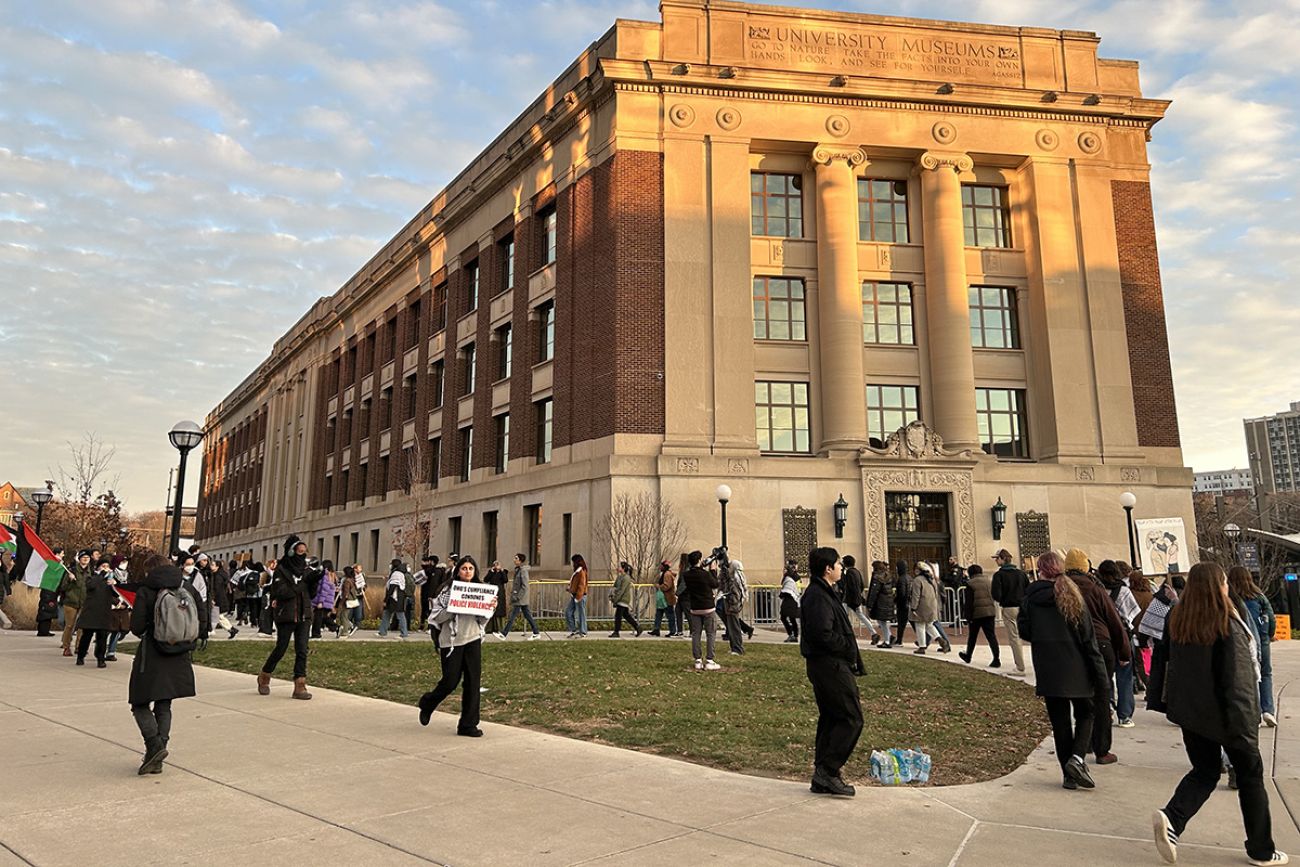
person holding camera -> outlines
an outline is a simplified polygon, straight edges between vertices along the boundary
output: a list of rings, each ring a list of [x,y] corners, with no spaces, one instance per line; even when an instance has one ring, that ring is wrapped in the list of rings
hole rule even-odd
[[[271,677],[292,639],[295,649],[293,699],[308,700],[312,697],[306,686],[308,648],[313,616],[313,600],[324,573],[319,561],[307,558],[307,546],[296,534],[289,536],[284,545],[285,556],[277,563],[269,588],[269,593],[277,634],[277,641],[258,676],[257,682],[259,695],[269,695]]]
[[[702,552],[696,550],[685,556],[687,567],[682,574],[685,587],[684,597],[688,600],[688,615],[695,669],[714,671],[722,668],[715,661],[715,641],[716,625],[714,596],[719,584],[717,575],[701,566]],[[707,633],[707,658],[701,655],[701,633]]]
[[[863,728],[863,718],[856,678],[866,673],[849,617],[835,588],[842,576],[843,567],[837,550],[820,546],[809,553],[810,579],[800,601],[801,636],[800,649],[819,712],[815,744],[815,764],[810,788],[814,793],[853,797],[856,789],[841,778],[841,770],[853,752]]]

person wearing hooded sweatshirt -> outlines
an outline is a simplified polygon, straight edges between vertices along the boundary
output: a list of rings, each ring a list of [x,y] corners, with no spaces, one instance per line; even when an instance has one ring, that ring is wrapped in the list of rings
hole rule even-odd
[[[851,756],[863,729],[863,717],[856,678],[866,673],[847,612],[834,588],[842,577],[842,566],[837,550],[819,546],[809,554],[810,580],[801,600],[801,630],[800,649],[819,712],[816,734],[814,771],[810,788],[813,793],[852,797],[856,790],[841,778],[842,768]]]
[[[879,630],[879,646],[883,649],[888,649],[901,642],[901,634],[897,643],[893,640],[892,631],[896,610],[895,602],[896,594],[894,585],[896,580],[891,573],[888,564],[877,560],[873,565],[873,575],[867,597],[867,606],[870,616],[876,620]],[[875,645],[877,640],[874,635],[871,642]]]
[[[1264,780],[1264,764],[1259,751],[1259,671],[1254,638],[1245,617],[1231,599],[1227,577],[1219,565],[1205,562],[1192,566],[1177,605],[1171,610],[1161,643],[1169,645],[1166,676],[1167,718],[1182,728],[1183,744],[1192,768],[1179,783],[1166,806],[1152,814],[1156,848],[1167,863],[1176,863],[1179,837],[1216,788],[1222,774],[1221,755],[1225,753],[1236,773],[1241,813],[1246,834],[1245,849],[1250,865],[1278,865],[1290,863],[1287,855],[1276,850],[1272,834],[1268,792]]]
[[[918,655],[924,655],[928,647],[932,625],[938,618],[939,612],[938,582],[930,563],[922,561],[917,563],[915,574],[910,580],[908,617],[912,625],[918,646],[914,653]]]
[[[269,695],[271,677],[287,650],[290,640],[294,643],[295,657],[293,670],[294,684],[292,698],[306,701],[312,697],[306,686],[308,649],[312,619],[312,601],[323,575],[320,563],[307,559],[307,545],[296,535],[290,535],[285,543],[283,558],[278,561],[269,588],[269,592],[277,634],[277,641],[258,676],[257,682],[259,695]]]
[[[748,587],[741,560],[730,557],[719,569],[719,580],[722,593],[721,601],[724,618],[724,639],[729,642],[730,653],[734,655],[744,655],[743,634],[752,639],[754,629],[743,621],[743,608],[748,595]]]
[[[1108,678],[1100,686],[1094,700],[1096,711],[1093,727],[1093,748],[1097,764],[1103,765],[1115,763],[1118,759],[1111,750],[1113,733],[1110,709],[1111,692],[1110,683],[1118,666],[1131,664],[1132,655],[1124,625],[1114,604],[1100,582],[1087,573],[1089,562],[1085,553],[1074,547],[1067,552],[1065,560],[1066,573],[1080,590],[1092,620],[1098,648],[1106,664]]]
[[[142,639],[133,659],[129,685],[129,700],[133,715],[145,744],[145,755],[138,771],[140,775],[161,773],[168,750],[172,717],[171,704],[175,698],[193,697],[196,693],[191,653],[167,654],[159,651],[152,642],[155,604],[161,591],[183,589],[192,595],[198,617],[200,646],[206,640],[209,628],[208,609],[190,583],[183,581],[182,570],[160,555],[154,554],[144,564],[145,575],[136,596],[131,616],[131,632]]]
[[[90,552],[84,550],[78,553],[75,565],[64,573],[58,591],[61,597],[64,622],[62,637],[63,656],[70,657],[74,655],[72,649],[73,639],[80,610],[85,600],[86,586],[93,569]]]
[[[895,564],[896,578],[894,585],[897,628],[897,637],[894,644],[902,644],[906,627],[910,613],[910,579],[906,562],[899,559]]]
[[[1092,619],[1077,585],[1064,574],[1062,558],[1054,551],[1039,556],[1037,563],[1038,577],[1026,591],[1018,617],[1019,633],[1030,642],[1036,681],[1036,693],[1044,699],[1046,710],[1053,729],[1056,756],[1063,773],[1063,787],[1067,789],[1095,788],[1085,761],[1091,740],[1094,714],[1109,712],[1105,706],[1094,707],[1094,697],[1108,678],[1104,662],[1095,642]]]
[[[103,559],[96,564],[95,571],[85,580],[85,595],[77,619],[77,628],[80,632],[76,647],[76,665],[83,665],[92,640],[98,669],[107,667],[106,656],[107,637],[110,624],[112,598],[116,596],[111,585],[115,583],[109,560]]]
[[[433,691],[424,693],[418,702],[420,725],[427,726],[440,703],[463,684],[460,717],[457,728],[458,736],[480,737],[484,734],[479,727],[480,715],[480,689],[485,616],[453,613],[448,611],[453,580],[476,583],[483,581],[473,557],[466,555],[459,559],[451,576],[444,580],[445,586],[438,589],[438,595],[431,602],[430,619],[438,630],[437,644],[443,675]]]

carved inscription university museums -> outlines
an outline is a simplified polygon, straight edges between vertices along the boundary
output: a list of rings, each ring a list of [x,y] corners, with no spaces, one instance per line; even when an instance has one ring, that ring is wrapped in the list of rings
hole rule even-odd
[[[860,28],[827,29],[802,26],[751,26],[746,31],[746,58],[757,65],[788,68],[821,69],[870,75],[919,78],[1004,80],[1008,83],[1018,83],[1021,78],[1020,50],[1014,39],[992,37],[984,38],[957,37],[907,28],[874,31]]]

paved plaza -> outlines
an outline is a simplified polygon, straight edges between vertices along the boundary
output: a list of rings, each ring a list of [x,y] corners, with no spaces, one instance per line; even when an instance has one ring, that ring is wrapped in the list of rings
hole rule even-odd
[[[1149,836],[1149,811],[1164,803],[1186,766],[1178,731],[1157,714],[1138,711],[1135,728],[1115,731],[1119,765],[1094,769],[1097,791],[1065,792],[1046,744],[1010,776],[980,784],[940,788],[860,787],[853,801],[811,796],[806,784],[740,775],[536,732],[485,723],[483,740],[457,738],[452,720],[440,714],[427,730],[417,725],[415,708],[318,688],[313,702],[292,702],[289,682],[277,680],[270,697],[258,697],[252,676],[197,667],[198,698],[176,701],[172,755],[162,776],[136,777],[141,745],[125,699],[130,664],[125,657],[106,671],[75,667],[58,653],[55,640],[5,632],[0,635],[0,723],[6,736],[0,766],[0,865],[127,865],[361,863],[368,865],[441,864],[782,864],[997,865],[1160,864]],[[1300,677],[1300,644],[1273,645],[1280,727],[1261,731],[1278,848],[1300,852],[1300,722],[1289,701]],[[1180,849],[1180,865],[1244,864],[1237,799],[1224,786],[1190,827]],[[960,664],[931,655],[916,665]]]

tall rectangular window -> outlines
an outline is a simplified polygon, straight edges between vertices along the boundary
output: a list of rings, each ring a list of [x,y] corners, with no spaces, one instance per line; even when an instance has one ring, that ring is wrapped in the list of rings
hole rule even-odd
[[[420,328],[420,320],[422,309],[422,299],[417,297],[411,304],[408,309],[406,324],[407,324],[407,332],[406,349],[414,348],[418,344]]]
[[[542,516],[542,508],[540,504],[524,506],[525,528],[525,545],[529,566],[539,566],[541,562]]]
[[[538,352],[537,363],[545,362],[552,359],[554,354],[555,330],[555,306],[553,301],[541,305],[537,308],[538,346]]]
[[[472,464],[473,426],[468,426],[460,430],[461,446],[461,458],[459,470],[459,478],[461,482],[469,482]]]
[[[557,230],[558,226],[556,209],[554,203],[542,209],[539,213],[539,218],[541,230],[541,249],[543,256],[542,265],[548,265],[554,263],[557,258]]]
[[[394,417],[393,386],[388,386],[381,390],[380,409],[380,415],[381,431],[391,429]]]
[[[1006,188],[992,185],[963,185],[961,191],[966,246],[1011,248],[1009,201]]]
[[[783,174],[760,172],[751,172],[751,215],[753,235],[798,238],[803,237],[802,188],[802,176],[795,174]]]
[[[508,413],[496,416],[494,420],[495,428],[495,471],[499,474],[506,472],[509,460],[509,449],[510,417]]]
[[[413,373],[404,378],[403,396],[404,398],[404,407],[403,420],[413,420],[416,415],[417,393],[417,375]]]
[[[1016,292],[1014,288],[989,286],[970,286],[968,294],[969,302],[971,345],[977,348],[1020,349]]]
[[[868,435],[883,442],[890,434],[920,418],[919,413],[919,388],[915,386],[877,385],[867,385],[866,390],[866,399],[868,430]]]
[[[385,362],[393,360],[396,356],[397,344],[397,317],[392,317],[385,326]]]
[[[483,533],[482,548],[484,565],[489,566],[498,559],[498,511],[493,511],[483,512],[482,525]]]
[[[981,443],[985,452],[999,457],[1026,458],[1030,457],[1026,423],[1025,392],[1021,389],[989,388],[976,388],[976,396],[978,429]]]
[[[415,457],[415,446],[409,446],[402,449],[399,468],[399,482],[404,493],[410,494],[416,476],[421,470]]]
[[[360,438],[364,439],[368,438],[370,431],[372,411],[372,398],[368,397],[361,402],[360,421]]]
[[[804,280],[796,278],[758,276],[753,279],[753,335],[755,339],[801,341],[806,340]]]
[[[552,454],[553,400],[548,398],[534,403],[536,427],[536,459],[539,464],[550,463]]]
[[[348,351],[347,356],[347,366],[346,381],[351,384],[355,384],[359,380],[358,371],[358,348],[354,343]]]
[[[512,360],[512,328],[509,324],[496,329],[496,356],[495,377],[497,381],[507,379],[511,376]]]
[[[387,454],[380,456],[379,467],[379,484],[381,500],[386,500],[389,487],[389,478],[390,456]]]
[[[450,546],[453,552],[461,553],[462,529],[462,516],[454,516],[448,519],[449,541]]]
[[[514,271],[515,249],[514,235],[510,234],[498,242],[498,260],[501,264],[502,271],[499,283],[501,294],[514,288]]]
[[[461,349],[462,359],[462,369],[464,373],[462,396],[473,393],[475,389],[476,369],[476,347],[474,343],[468,343]]]
[[[892,243],[907,243],[909,239],[907,204],[907,181],[862,178],[857,181],[859,240]]]
[[[441,360],[431,363],[429,380],[430,396],[430,408],[435,409],[442,406],[445,380],[445,362]]]
[[[447,283],[443,282],[433,289],[433,298],[431,316],[431,333],[436,333],[445,329],[447,316],[447,298],[448,292]]]
[[[338,504],[346,506],[350,498],[349,483],[350,485],[350,470],[346,468],[342,470],[340,482],[341,493]],[[356,562],[354,554],[353,562]]]
[[[913,320],[912,289],[910,284],[902,283],[866,281],[862,284],[863,342],[869,344],[911,345],[915,343]]]
[[[433,437],[428,442],[428,470],[429,480],[432,488],[438,488],[441,474],[441,437]]]
[[[480,270],[479,262],[475,260],[465,266],[465,289],[466,301],[465,312],[475,311],[478,306]]]
[[[359,549],[359,532],[351,532],[349,538],[349,547],[350,555],[349,560],[350,564],[356,565],[360,563],[359,558],[360,554]],[[263,548],[263,560],[265,560],[265,548]]]
[[[808,393],[808,384],[801,382],[779,382],[757,381],[755,386],[756,433],[760,450],[767,452],[806,453],[811,451]]]
[[[564,562],[569,563],[573,554],[572,545],[572,513],[564,513],[562,517],[562,529]]]
[[[380,533],[379,529],[372,529],[370,532],[370,544],[372,564],[372,572],[376,574],[380,573]]]

